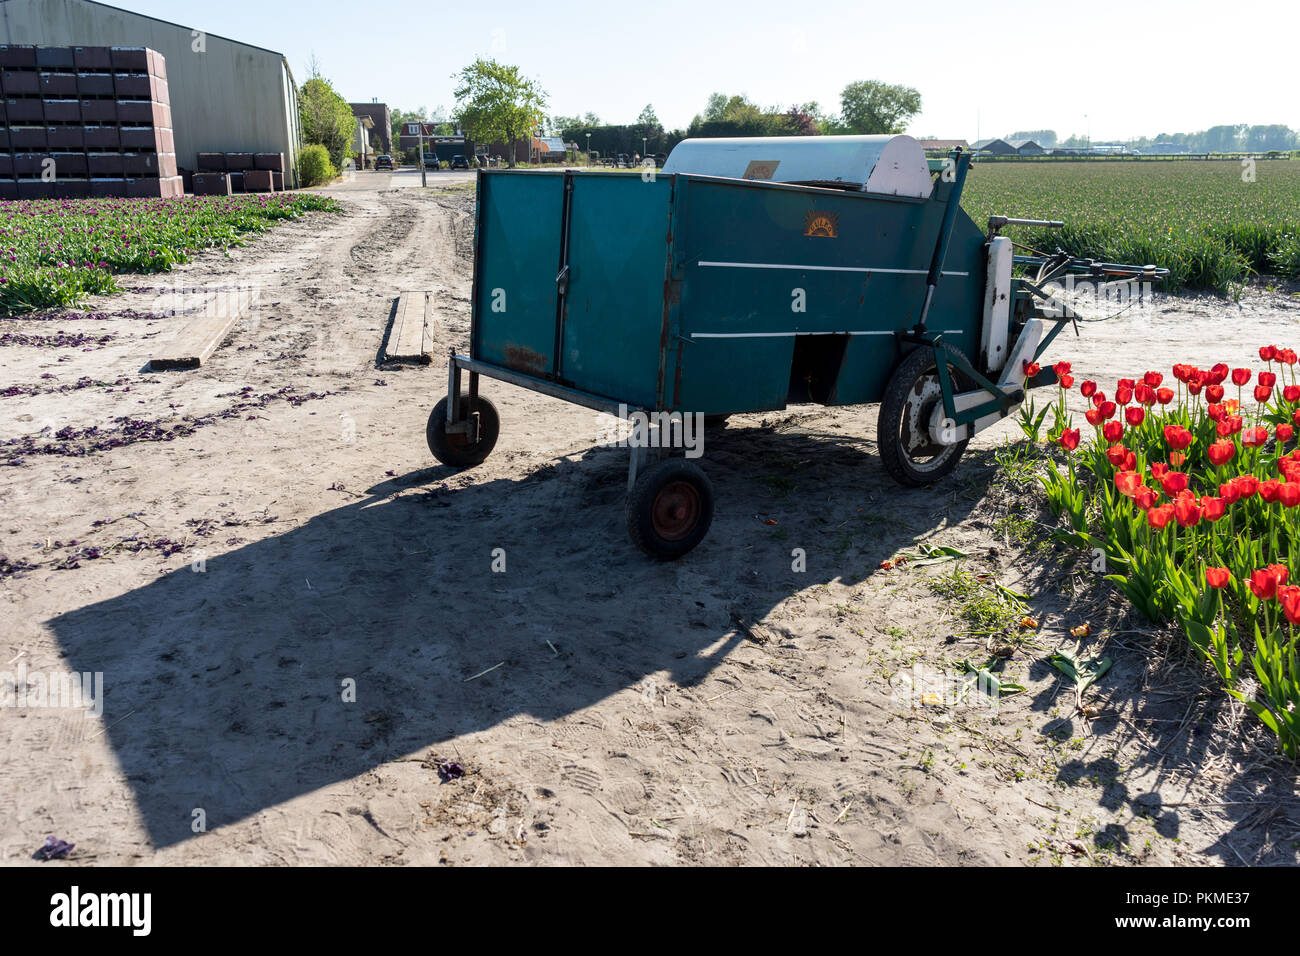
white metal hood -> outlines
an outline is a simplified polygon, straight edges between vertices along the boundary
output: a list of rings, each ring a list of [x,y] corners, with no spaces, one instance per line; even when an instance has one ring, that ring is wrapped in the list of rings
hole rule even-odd
[[[924,151],[916,139],[906,135],[873,135],[869,136],[817,136],[685,139],[674,147],[663,168],[663,173],[683,173],[804,184],[840,184],[873,193],[928,199],[933,186]]]

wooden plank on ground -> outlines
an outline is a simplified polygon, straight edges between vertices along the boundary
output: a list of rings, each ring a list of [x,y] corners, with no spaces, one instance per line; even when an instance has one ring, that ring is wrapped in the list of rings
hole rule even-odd
[[[400,294],[397,311],[385,351],[385,359],[389,361],[416,361],[426,365],[432,360],[427,350],[428,336],[425,331],[429,318],[431,292],[423,291],[405,291]]]
[[[251,304],[252,297],[250,293],[242,292],[235,295],[214,295],[207,297],[198,312],[190,318],[172,338],[159,344],[148,363],[151,370],[188,369],[200,367],[221,343],[239,318],[246,314]]]

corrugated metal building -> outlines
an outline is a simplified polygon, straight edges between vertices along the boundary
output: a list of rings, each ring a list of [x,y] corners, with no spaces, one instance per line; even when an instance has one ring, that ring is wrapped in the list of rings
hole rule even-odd
[[[283,54],[90,0],[0,0],[0,43],[57,46],[89,45],[147,47],[162,53],[166,61],[177,162],[182,167],[196,170],[198,152],[282,152],[286,160],[286,182],[297,186],[296,169],[301,140],[296,83]]]

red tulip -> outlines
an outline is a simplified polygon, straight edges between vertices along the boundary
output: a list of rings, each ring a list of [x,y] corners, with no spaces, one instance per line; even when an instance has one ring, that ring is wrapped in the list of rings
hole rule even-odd
[[[1290,403],[1294,403],[1300,400],[1300,385],[1289,385],[1284,387],[1283,392],[1283,396],[1286,401]]]
[[[1233,479],[1232,482],[1238,493],[1241,498],[1249,498],[1255,495],[1259,488],[1259,479],[1252,475],[1244,475]]]
[[[1145,410],[1139,406],[1130,406],[1125,409],[1125,418],[1129,425],[1136,428],[1142,424],[1145,416]]]
[[[1268,564],[1267,569],[1274,577],[1278,586],[1282,586],[1287,582],[1289,575],[1289,571],[1288,566],[1280,564]]]
[[[1256,427],[1247,428],[1242,431],[1242,437],[1241,441],[1243,446],[1252,447],[1261,445],[1268,440],[1268,430],[1266,427],[1258,426]]]
[[[1143,405],[1148,407],[1154,404],[1156,399],[1156,393],[1154,388],[1143,383],[1139,383],[1134,390],[1134,394],[1138,402]]]
[[[1271,397],[1273,390],[1270,386],[1262,385],[1257,385],[1254,390],[1254,397],[1257,402],[1267,402]]]
[[[1074,377],[1068,373],[1059,377],[1058,381],[1061,387],[1068,390],[1073,386],[1074,381]]]
[[[1155,462],[1150,465],[1150,469],[1153,479],[1159,481],[1169,470],[1169,466],[1163,463]]]
[[[1224,465],[1235,456],[1236,448],[1235,443],[1229,440],[1219,440],[1209,446],[1206,453],[1211,463],[1217,467]]]
[[[1114,417],[1117,411],[1117,407],[1115,403],[1110,401],[1102,401],[1098,407],[1103,419],[1109,420]]]
[[[1293,585],[1279,588],[1277,598],[1282,607],[1288,622],[1293,625],[1300,623],[1300,586]]]
[[[1085,398],[1091,398],[1097,390],[1097,384],[1093,381],[1085,381],[1080,384],[1080,393]]]
[[[1127,405],[1131,402],[1133,395],[1133,387],[1122,384],[1117,387],[1116,394],[1116,401],[1121,405]]]
[[[1026,378],[1032,378],[1038,375],[1041,370],[1039,363],[1026,361],[1023,362],[1023,370]]]
[[[1193,527],[1200,522],[1202,515],[1202,509],[1193,496],[1178,498],[1174,503],[1174,515],[1179,525],[1183,527]]]
[[[1221,402],[1224,396],[1224,390],[1223,386],[1216,384],[1212,384],[1207,386],[1205,390],[1207,401],[1216,403]]]
[[[1234,480],[1221,484],[1219,490],[1221,500],[1225,501],[1229,505],[1234,504],[1241,496],[1241,492]]]
[[[1231,376],[1233,384],[1239,387],[1246,385],[1251,380],[1252,374],[1251,370],[1244,368],[1236,368],[1231,371]]]
[[[1117,441],[1123,436],[1123,425],[1118,422],[1106,422],[1102,427],[1102,433],[1105,440],[1112,443]]]
[[[1198,379],[1188,379],[1190,380],[1186,383],[1189,393],[1194,396],[1199,395],[1204,384]]]
[[[1115,444],[1106,449],[1106,453],[1107,457],[1113,466],[1118,467],[1122,465],[1129,452],[1129,451],[1123,444]]]
[[[1258,375],[1258,381],[1260,385],[1269,387],[1270,389],[1275,386],[1277,377],[1276,374],[1270,371],[1261,371]]]
[[[1279,442],[1285,442],[1291,439],[1294,431],[1292,425],[1286,424],[1280,424],[1275,427],[1275,436]]]
[[[1136,506],[1145,511],[1154,506],[1159,497],[1159,493],[1143,484],[1138,490],[1133,499]]]
[[[1170,471],[1162,475],[1159,479],[1164,494],[1171,498],[1186,490],[1190,480],[1186,473]]]
[[[1080,433],[1078,429],[1074,429],[1064,428],[1058,441],[1064,449],[1068,451],[1074,451],[1078,446],[1080,438]]]
[[[1163,430],[1166,442],[1174,451],[1181,451],[1187,448],[1191,444],[1193,437],[1189,430],[1183,426],[1173,425],[1166,425]]]
[[[1267,569],[1253,571],[1250,578],[1246,582],[1256,597],[1261,600],[1270,600],[1275,597],[1278,584],[1277,580],[1273,573]]]
[[[1222,420],[1227,414],[1226,405],[1219,403],[1212,403],[1207,404],[1206,413],[1211,420],[1218,422]]]
[[[1228,568],[1224,567],[1207,567],[1205,573],[1207,583],[1210,587],[1217,588],[1225,588],[1230,580],[1230,573]]]
[[[1162,387],[1156,390],[1157,401],[1163,406],[1168,404],[1174,399],[1175,395],[1174,391],[1166,387]]]
[[[1227,378],[1229,374],[1229,368],[1227,364],[1221,362],[1216,364],[1208,371],[1209,379],[1212,384],[1222,384]]]
[[[1146,513],[1149,526],[1156,530],[1160,530],[1164,528],[1173,516],[1175,507],[1172,503],[1161,506],[1151,507]]]
[[[1202,496],[1201,503],[1205,520],[1212,522],[1217,521],[1226,514],[1227,503],[1221,498],[1209,496]]]
[[[1143,375],[1143,380],[1145,384],[1153,388],[1160,386],[1163,381],[1163,375],[1156,371],[1148,371]]]
[[[1071,370],[1071,363],[1067,362],[1058,362],[1053,365],[1053,370],[1059,380],[1062,377],[1070,374]]]
[[[1275,503],[1279,500],[1280,494],[1281,482],[1276,479],[1267,479],[1260,482],[1259,487],[1259,495],[1264,502],[1270,504]]]
[[[1292,508],[1300,505],[1300,483],[1290,480],[1288,476],[1288,480],[1282,483],[1279,490],[1278,500],[1285,508]]]
[[[1114,477],[1114,483],[1117,490],[1126,497],[1132,498],[1137,492],[1138,488],[1142,486],[1142,477],[1135,472],[1129,471],[1118,471]]]
[[[1287,348],[1278,350],[1275,356],[1276,360],[1288,365],[1295,364],[1297,360],[1297,354],[1294,349]]]
[[[1259,348],[1259,355],[1262,361],[1271,361],[1275,357],[1277,350],[1277,346],[1268,345]]]
[[[1097,427],[1101,425],[1104,420],[1099,409],[1095,408],[1090,408],[1085,413],[1085,418],[1090,425]]]
[[[1243,420],[1238,416],[1227,415],[1216,424],[1216,431],[1219,436],[1226,438],[1242,430]]]

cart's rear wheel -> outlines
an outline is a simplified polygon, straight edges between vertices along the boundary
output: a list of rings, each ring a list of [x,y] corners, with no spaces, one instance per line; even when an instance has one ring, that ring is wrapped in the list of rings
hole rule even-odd
[[[680,459],[669,459],[652,465],[638,477],[628,497],[626,514],[629,534],[633,542],[645,553],[660,560],[671,560],[681,557],[698,545],[709,529],[714,511],[714,496],[711,483],[702,470],[692,462]]]
[[[903,485],[917,487],[939,480],[955,468],[968,443],[968,439],[951,445],[938,444],[932,439],[929,426],[934,409],[943,405],[934,348],[920,345],[905,357],[887,383],[879,414],[877,436],[882,460],[891,477]],[[963,391],[972,387],[952,362],[947,362],[954,391]],[[951,347],[941,343],[940,350],[952,352]]]
[[[446,432],[448,401],[445,396],[435,405],[429,417],[426,428],[426,438],[429,448],[437,460],[446,465],[460,468],[473,467],[483,462],[493,449],[499,436],[500,420],[494,405],[480,394],[473,409],[479,413],[479,433],[477,442],[470,442],[466,435]],[[469,395],[461,395],[459,412],[462,420],[466,419],[471,412]]]

